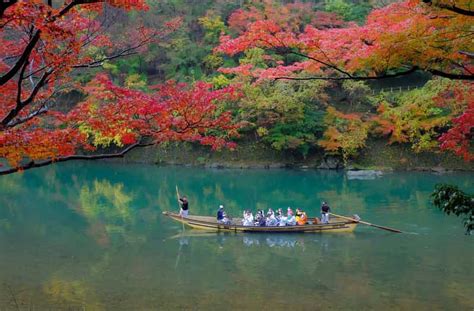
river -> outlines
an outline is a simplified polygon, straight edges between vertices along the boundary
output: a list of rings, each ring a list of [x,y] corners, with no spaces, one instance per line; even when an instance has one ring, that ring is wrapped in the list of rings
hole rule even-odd
[[[180,167],[162,167],[142,165],[124,165],[108,162],[70,162],[0,177],[0,310],[213,310],[217,309],[306,310],[474,310],[474,236],[465,236],[461,218],[446,215],[429,204],[429,195],[437,182],[452,183],[473,192],[473,173],[450,173],[441,175],[423,172],[394,172],[368,178],[333,171],[261,170],[216,170]],[[361,225],[352,234],[214,234],[187,229],[160,214],[166,210],[177,210],[175,185],[190,200],[190,212],[196,214],[214,214],[218,205],[224,204],[229,215],[240,216],[242,209],[302,207],[311,215],[317,215],[322,200],[328,201],[335,213],[347,215],[358,214],[363,220],[400,229],[409,233],[396,234]]]

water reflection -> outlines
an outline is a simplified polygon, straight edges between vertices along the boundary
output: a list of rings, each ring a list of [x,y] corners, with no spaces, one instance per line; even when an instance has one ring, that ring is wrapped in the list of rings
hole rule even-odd
[[[314,234],[310,235],[306,234],[279,234],[257,233],[227,233],[205,232],[197,230],[186,230],[171,236],[166,240],[177,240],[180,248],[192,245],[194,241],[199,240],[204,241],[219,248],[225,247],[227,241],[234,248],[237,241],[241,242],[241,246],[251,248],[299,248],[304,250],[309,244],[312,247],[319,247],[325,251],[329,250],[331,239],[351,239],[355,237],[355,233],[346,233],[342,238],[340,235],[322,234]]]
[[[348,180],[373,180],[379,178],[383,176],[383,172],[382,171],[370,170],[362,170],[358,171],[347,171],[346,174]]]
[[[52,305],[66,305],[70,308],[79,310],[87,308],[89,310],[105,310],[104,305],[101,304],[93,289],[82,281],[76,280],[63,280],[57,277],[54,277],[46,282],[43,287],[43,292]]]
[[[145,236],[134,236],[131,233],[131,228],[136,222],[137,213],[131,207],[134,197],[132,193],[125,193],[123,183],[112,183],[107,180],[94,180],[91,186],[85,184],[81,189],[79,197],[80,204],[76,210],[83,215],[90,225],[88,232],[94,237],[98,244],[105,245],[109,243],[112,236],[119,236],[123,239],[128,240],[144,240]]]
[[[292,248],[296,246],[304,247],[304,240],[300,238],[300,239],[288,236],[282,236],[272,235],[267,237],[261,236],[263,237],[259,237],[243,236],[243,244],[248,247],[255,245],[259,245],[264,242],[269,247],[283,247]]]
[[[334,309],[437,309],[470,310],[474,304],[472,259],[474,255],[471,238],[463,235],[462,223],[458,218],[446,216],[428,204],[429,194],[436,182],[454,183],[467,190],[472,189],[472,174],[435,175],[424,173],[390,173],[373,180],[350,179],[343,173],[331,172],[268,170],[204,170],[184,168],[165,168],[77,162],[0,178],[0,310],[68,310],[101,310],[244,309],[267,302],[271,296],[277,309],[289,309],[288,297],[299,297],[299,308],[314,310],[320,301],[330,301]],[[190,199],[191,214],[214,215],[217,204],[224,203],[230,216],[240,216],[243,209],[293,206],[304,208],[309,214],[318,215],[321,200],[327,200],[338,214],[358,214],[368,221],[409,231],[423,232],[419,235],[395,235],[371,228],[359,226],[354,234],[282,234],[221,234],[183,230],[181,225],[161,216],[161,210],[178,210],[175,188],[176,184]]]

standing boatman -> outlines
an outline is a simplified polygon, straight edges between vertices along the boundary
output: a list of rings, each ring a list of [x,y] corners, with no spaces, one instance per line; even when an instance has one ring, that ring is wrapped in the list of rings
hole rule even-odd
[[[222,223],[224,218],[224,207],[223,205],[219,205],[219,208],[217,212],[216,218],[218,223]]]
[[[330,208],[328,204],[324,201],[321,206],[321,220],[323,224],[325,224],[329,223],[329,216]]]
[[[189,216],[188,215],[189,208],[188,201],[186,196],[182,196],[184,197],[178,199],[180,204],[180,216],[185,217]]]

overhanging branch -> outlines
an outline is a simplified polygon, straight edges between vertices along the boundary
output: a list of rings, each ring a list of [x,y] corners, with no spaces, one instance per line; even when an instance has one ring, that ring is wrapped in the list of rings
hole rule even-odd
[[[33,49],[37,43],[40,37],[41,31],[37,30],[35,34],[33,36],[24,50],[22,54],[13,67],[5,74],[1,76],[0,77],[0,86],[5,84],[6,83],[15,76],[23,65],[27,62],[30,55]]]
[[[439,8],[448,10],[455,13],[468,16],[474,16],[474,11],[468,10],[458,7],[454,4],[450,5],[451,4],[447,4],[439,3],[437,0],[434,4],[432,0],[421,0],[425,3],[429,5],[432,5]]]
[[[136,143],[129,146],[123,150],[117,153],[106,154],[88,155],[75,155],[46,160],[39,162],[33,161],[33,160],[21,166],[0,171],[0,175],[6,175],[30,169],[35,168],[46,166],[58,162],[62,162],[74,160],[92,160],[112,158],[118,158],[122,157],[127,153],[132,150],[136,148],[150,146],[156,144],[156,142],[149,143]]]
[[[319,76],[301,77],[278,77],[274,80],[303,80],[301,81],[308,80],[330,80],[334,81],[345,80],[360,80],[358,81],[367,80],[377,80],[397,77],[407,75],[420,69],[416,66],[415,66],[405,71],[392,74],[386,74],[378,76],[354,76],[350,75],[341,77],[342,76],[336,77]]]
[[[15,4],[17,1],[18,0],[2,1],[4,0],[0,1],[0,19],[3,18],[3,15],[6,9],[11,6]]]
[[[456,74],[444,72],[439,70],[432,69],[427,71],[434,75],[447,78],[454,80],[474,80],[474,75]]]

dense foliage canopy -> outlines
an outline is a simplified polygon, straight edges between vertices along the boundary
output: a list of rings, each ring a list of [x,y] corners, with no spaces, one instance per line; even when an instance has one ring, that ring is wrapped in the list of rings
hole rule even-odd
[[[74,79],[74,69],[102,67],[109,60],[137,53],[148,45],[165,37],[180,24],[176,19],[166,22],[159,28],[150,28],[140,25],[130,29],[120,37],[112,36],[104,31],[110,8],[99,1],[66,1],[56,8],[51,2],[37,1],[18,1],[3,12],[2,21],[1,69],[0,128],[0,157],[5,158],[12,168],[7,173],[56,161],[78,158],[108,157],[103,154],[92,156],[76,156],[79,151],[94,151],[99,147],[108,147],[112,141],[117,147],[138,146],[172,140],[197,141],[217,148],[227,145],[224,138],[234,136],[237,126],[233,125],[229,113],[217,110],[216,101],[237,99],[237,94],[232,86],[215,91],[203,82],[188,86],[170,81],[162,85],[144,88],[131,77],[127,78],[125,88],[115,85],[106,74],[100,73],[87,84],[82,84]],[[73,107],[65,107],[57,104],[57,96],[73,90],[81,91],[86,97]],[[111,1],[110,5],[124,9],[145,10],[147,6],[144,1]],[[124,152],[113,153],[109,156],[120,155]],[[30,160],[25,164],[21,161],[25,159]]]
[[[472,12],[468,1],[397,1],[390,4],[332,0],[310,2],[257,0],[251,1],[205,1],[193,4],[170,0],[156,2],[105,0],[28,1],[19,0],[0,3],[0,157],[6,160],[3,174],[60,161],[121,156],[136,147],[171,141],[190,141],[213,146],[234,148],[239,133],[279,150],[286,150],[305,156],[319,150],[342,157],[346,161],[357,155],[371,137],[387,137],[390,144],[409,144],[415,152],[449,150],[469,161],[474,159],[472,140],[474,123],[473,76]],[[432,75],[431,81],[420,89],[394,94],[378,93],[369,82],[387,78],[407,75],[421,70]]]

